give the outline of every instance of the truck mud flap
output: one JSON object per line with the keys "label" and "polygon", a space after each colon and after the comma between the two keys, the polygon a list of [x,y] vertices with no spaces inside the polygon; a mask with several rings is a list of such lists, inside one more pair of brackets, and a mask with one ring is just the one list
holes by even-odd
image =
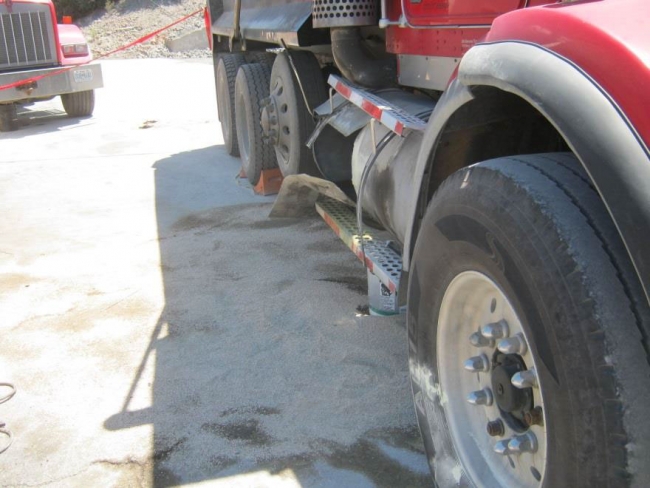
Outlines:
{"label": "truck mud flap", "polygon": [[353,208],[356,204],[337,186],[331,182],[314,177],[302,174],[303,175],[291,175],[286,177],[283,182],[282,186],[271,211],[268,217],[275,218],[294,218],[307,216],[313,214],[316,202],[321,194]]}

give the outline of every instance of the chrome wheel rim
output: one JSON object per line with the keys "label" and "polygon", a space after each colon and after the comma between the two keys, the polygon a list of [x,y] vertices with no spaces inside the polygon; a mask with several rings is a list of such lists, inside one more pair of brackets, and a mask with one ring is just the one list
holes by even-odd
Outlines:
{"label": "chrome wheel rim", "polygon": [[293,129],[289,120],[290,98],[285,87],[285,83],[282,77],[278,76],[272,81],[271,90],[271,96],[277,109],[277,125],[275,128],[277,132],[277,138],[275,150],[279,165],[284,170],[288,170],[292,142],[291,135]]}
{"label": "chrome wheel rim", "polygon": [[456,276],[445,291],[441,305],[437,331],[437,364],[443,397],[442,402],[449,428],[449,432],[458,457],[465,471],[477,487],[509,487],[534,488],[542,485],[546,468],[547,448],[546,420],[544,416],[543,390],[537,379],[535,359],[525,330],[511,303],[498,285],[484,274],[468,270]]}

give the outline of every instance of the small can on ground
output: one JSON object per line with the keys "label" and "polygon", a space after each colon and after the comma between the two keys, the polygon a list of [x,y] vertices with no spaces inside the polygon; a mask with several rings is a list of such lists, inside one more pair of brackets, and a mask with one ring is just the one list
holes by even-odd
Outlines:
{"label": "small can on ground", "polygon": [[378,277],[373,274],[370,270],[367,270],[368,291],[369,303],[369,311],[371,315],[380,316],[387,316],[396,315],[400,313],[397,297],[397,293],[393,292],[380,281]]}

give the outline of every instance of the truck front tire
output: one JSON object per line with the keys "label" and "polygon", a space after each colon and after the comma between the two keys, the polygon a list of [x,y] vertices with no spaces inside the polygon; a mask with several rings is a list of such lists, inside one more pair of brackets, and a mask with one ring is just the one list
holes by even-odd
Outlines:
{"label": "truck front tire", "polygon": [[408,323],[411,376],[417,416],[432,471],[439,486],[585,487],[604,486],[650,486],[650,421],[647,415],[650,396],[648,353],[648,308],[623,247],[604,206],[571,155],[553,154],[494,159],[462,169],[447,179],[436,192],[424,216],[413,255],[408,296]]}
{"label": "truck front tire", "polygon": [[17,115],[17,105],[12,103],[8,104],[0,105],[0,132],[7,132],[17,130],[19,126]]}
{"label": "truck front tire", "polygon": [[263,129],[261,124],[262,100],[269,96],[269,83],[271,68],[266,64],[255,63],[241,66],[237,75],[235,85],[235,101],[236,123],[239,151],[241,157],[243,169],[252,185],[256,185],[260,178],[262,170],[276,168],[277,164],[272,146],[264,142]]}
{"label": "truck front tire", "polygon": [[64,109],[69,117],[78,117],[91,116],[94,110],[95,100],[94,90],[87,90],[89,91],[84,91],[66,94],[61,95],[61,99]]}

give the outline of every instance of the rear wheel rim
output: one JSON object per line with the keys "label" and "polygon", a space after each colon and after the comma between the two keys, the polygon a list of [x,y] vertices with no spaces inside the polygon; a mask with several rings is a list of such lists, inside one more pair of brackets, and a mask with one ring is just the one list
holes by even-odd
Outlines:
{"label": "rear wheel rim", "polygon": [[285,87],[286,82],[280,75],[274,80],[272,80],[271,93],[277,108],[277,113],[278,123],[276,128],[278,140],[276,146],[276,154],[279,165],[285,175],[290,169],[290,161],[292,146],[295,144],[292,135],[294,129],[290,116],[291,104],[296,102],[290,98],[290,94]]}
{"label": "rear wheel rim", "polygon": [[[546,468],[547,452],[547,424],[544,414],[542,386],[536,379],[535,359],[523,326],[508,298],[497,284],[485,275],[474,271],[461,272],[451,281],[442,299],[437,330],[437,362],[441,389],[446,397],[442,401],[449,428],[449,432],[458,457],[466,472],[477,486],[511,486],[536,488],[542,485]],[[511,373],[519,369],[526,372],[510,377]]]}

